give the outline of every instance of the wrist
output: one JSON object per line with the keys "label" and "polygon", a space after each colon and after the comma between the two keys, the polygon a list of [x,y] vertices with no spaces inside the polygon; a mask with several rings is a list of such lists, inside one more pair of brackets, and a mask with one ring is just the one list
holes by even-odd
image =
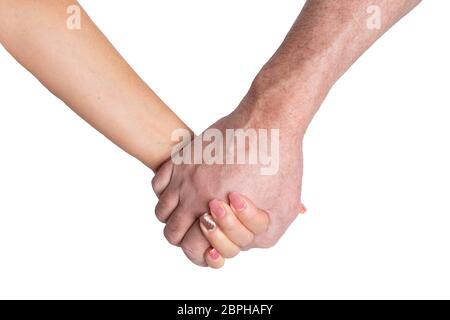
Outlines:
{"label": "wrist", "polygon": [[182,123],[178,123],[180,125],[169,128],[164,129],[164,134],[162,134],[158,140],[154,135],[153,140],[152,147],[148,147],[143,150],[151,150],[151,154],[147,154],[148,157],[143,162],[151,169],[155,172],[160,168],[162,164],[171,159],[171,156],[175,149],[179,149],[181,143],[186,143],[191,141],[195,136],[193,132],[186,126]]}
{"label": "wrist", "polygon": [[239,108],[241,112],[247,114],[249,118],[266,127],[276,127],[289,132],[299,138],[302,138],[307,128],[329,91],[333,83],[332,76],[323,59],[318,58],[309,60],[298,64],[295,68],[282,63],[278,63],[276,56],[262,69],[253,82],[248,94]]}

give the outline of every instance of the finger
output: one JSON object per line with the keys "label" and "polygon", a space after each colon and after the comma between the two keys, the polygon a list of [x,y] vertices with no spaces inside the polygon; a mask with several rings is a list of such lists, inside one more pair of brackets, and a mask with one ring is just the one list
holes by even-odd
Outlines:
{"label": "finger", "polygon": [[225,258],[231,258],[235,256],[240,252],[240,248],[230,240],[226,236],[217,225],[210,214],[206,213],[200,219],[200,225],[203,233],[213,247]]}
{"label": "finger", "polygon": [[170,183],[173,171],[173,165],[172,161],[169,160],[164,163],[156,172],[155,176],[152,180],[152,187],[154,191],[158,198],[159,198],[162,192],[166,189],[169,184]]}
{"label": "finger", "polygon": [[216,200],[212,200],[209,204],[211,212],[213,216],[215,221],[223,232],[233,243],[242,248],[248,246],[252,242],[254,237],[253,233],[246,228],[235,215],[230,207],[226,203]]}
{"label": "finger", "polygon": [[199,266],[207,266],[205,259],[204,254],[209,247],[210,249],[210,244],[203,234],[200,228],[198,218],[195,222],[191,227],[186,234],[181,243],[181,247],[184,253],[190,261]]}
{"label": "finger", "polygon": [[218,269],[223,267],[225,262],[225,260],[216,249],[212,248],[209,248],[205,253],[205,259],[208,266],[214,269]]}
{"label": "finger", "polygon": [[237,218],[241,221],[244,226],[256,235],[263,233],[268,229],[269,221],[269,217],[267,212],[257,208],[249,199],[235,192],[229,193],[229,198],[231,206]]}
{"label": "finger", "polygon": [[194,224],[197,219],[197,217],[188,213],[184,206],[180,205],[172,212],[167,220],[166,225],[164,230],[164,234],[166,238],[171,244],[176,246],[180,245],[180,244],[190,227]]}
{"label": "finger", "polygon": [[174,210],[176,209],[179,203],[179,194],[178,192],[174,192],[169,190],[164,191],[159,198],[159,200],[155,208],[155,215],[157,216],[158,220],[165,223]]}

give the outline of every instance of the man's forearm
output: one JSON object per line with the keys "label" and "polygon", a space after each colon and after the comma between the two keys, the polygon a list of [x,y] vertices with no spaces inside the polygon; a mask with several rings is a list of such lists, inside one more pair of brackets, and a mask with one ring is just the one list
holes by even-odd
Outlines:
{"label": "man's forearm", "polygon": [[32,73],[53,93],[98,130],[123,149],[149,166],[154,170],[170,156],[172,145],[176,143],[171,140],[171,134],[174,129],[187,127],[158,97],[131,68],[81,8],[81,25],[79,30],[69,30],[66,26],[68,5],[78,4],[72,0],[0,0],[0,43],[26,68]]}
{"label": "man's forearm", "polygon": [[[338,1],[326,0],[308,0],[294,25],[279,49],[258,75],[251,89],[251,94],[256,97],[258,103],[252,105],[260,118],[264,114],[275,120],[277,126],[289,128],[298,127],[296,134],[302,135],[332,86],[365,51],[382,35],[393,25],[416,6],[421,0],[342,0]],[[368,8],[372,8],[380,13],[380,25],[373,28],[368,24],[371,14]]]}

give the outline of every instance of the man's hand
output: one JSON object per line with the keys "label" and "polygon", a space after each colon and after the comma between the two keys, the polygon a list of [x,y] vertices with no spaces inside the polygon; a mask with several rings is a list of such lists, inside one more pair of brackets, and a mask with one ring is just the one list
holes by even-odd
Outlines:
{"label": "man's hand", "polygon": [[[244,100],[240,107],[236,111],[209,127],[218,129],[225,135],[225,129],[280,129],[279,154],[279,171],[273,175],[262,175],[260,170],[261,165],[246,164],[242,165],[234,164],[215,165],[201,164],[187,164],[175,165],[169,160],[158,172],[153,181],[154,190],[159,196],[159,202],[155,210],[158,219],[166,224],[164,232],[166,238],[172,245],[180,245],[190,260],[199,265],[205,265],[204,258],[204,252],[210,246],[202,234],[197,221],[199,217],[208,211],[208,202],[214,198],[227,200],[230,192],[234,191],[244,194],[260,208],[269,214],[270,222],[268,230],[255,238],[248,248],[255,247],[270,247],[276,243],[299,212],[302,170],[301,137],[281,127],[278,122],[273,121],[272,115],[268,114],[262,115],[257,112],[250,112],[259,101],[249,95]],[[245,210],[245,203],[236,198],[232,204],[236,210]]]}
{"label": "man's hand", "polygon": [[[189,165],[173,166],[169,161],[161,168],[154,180],[154,190],[161,196],[155,212],[160,219],[167,222],[165,235],[172,244],[180,244],[191,260],[198,264],[203,264],[202,254],[208,245],[194,222],[199,215],[207,211],[207,202],[215,197],[225,199],[228,192],[235,191],[245,194],[258,206],[267,211],[270,217],[270,226],[266,233],[256,238],[252,246],[267,247],[273,245],[296,217],[300,196],[302,169],[302,138],[307,127],[333,85],[366,50],[393,25],[416,6],[422,0],[370,0],[350,1],[308,0],[294,25],[279,49],[258,75],[250,92],[236,111],[212,126],[222,131],[233,128],[280,128],[280,171],[274,176],[261,176],[258,166],[216,165]],[[371,9],[376,8],[375,15]],[[377,23],[374,29],[374,18]]]}

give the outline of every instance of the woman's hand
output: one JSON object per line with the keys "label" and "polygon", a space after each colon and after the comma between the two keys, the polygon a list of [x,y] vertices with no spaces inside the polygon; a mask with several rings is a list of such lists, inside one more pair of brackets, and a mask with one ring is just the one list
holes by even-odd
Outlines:
{"label": "woman's hand", "polygon": [[[228,197],[230,205],[225,202],[217,200],[212,200],[209,204],[211,214],[207,213],[199,218],[201,230],[212,246],[204,253],[205,261],[209,267],[217,269],[222,267],[225,262],[225,258],[234,258],[241,250],[245,250],[253,241],[254,237],[265,232],[269,225],[269,217],[266,213],[255,206],[250,199],[233,191]],[[300,204],[299,212],[303,214],[306,210],[304,206]]]}

